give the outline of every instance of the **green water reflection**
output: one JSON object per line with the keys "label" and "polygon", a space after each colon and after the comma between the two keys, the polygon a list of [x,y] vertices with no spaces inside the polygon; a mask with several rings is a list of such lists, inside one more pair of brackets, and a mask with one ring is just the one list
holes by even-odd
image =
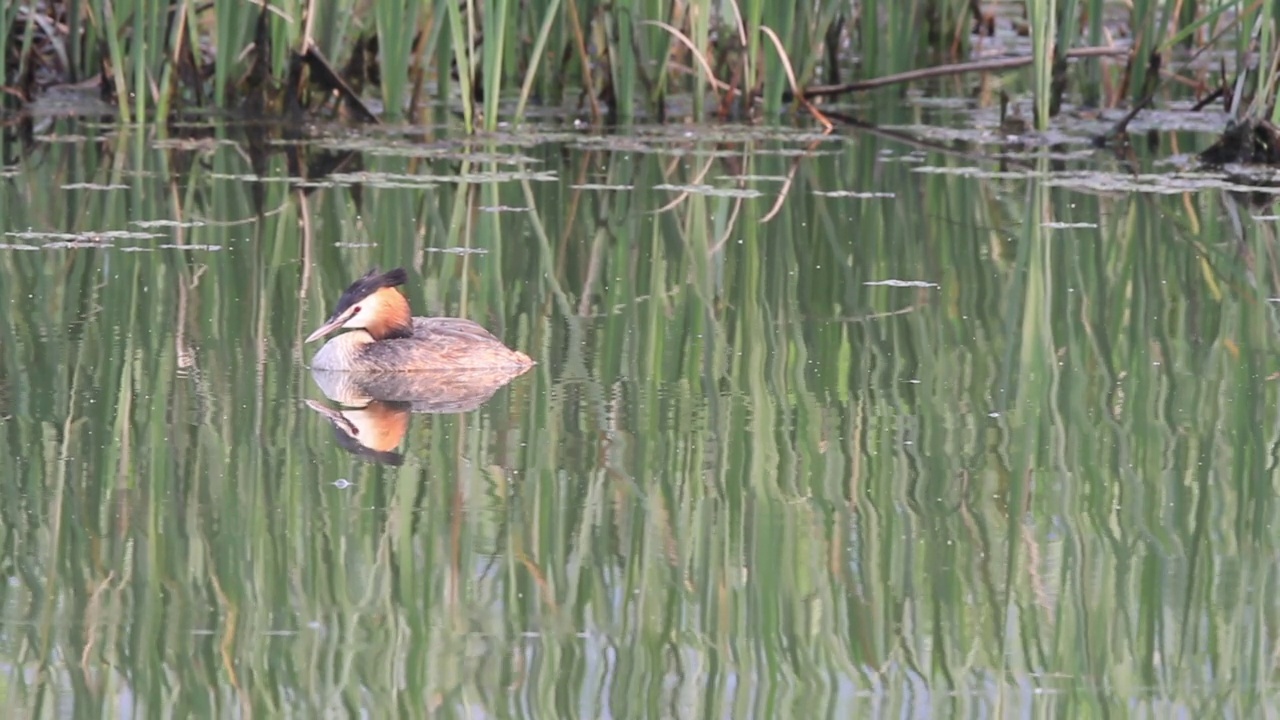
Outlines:
{"label": "green water reflection", "polygon": [[[263,128],[186,129],[169,136],[62,121],[35,143],[6,145],[0,257],[0,564],[0,697],[11,710],[33,716],[846,717],[1157,715],[1252,716],[1275,704],[1280,598],[1276,591],[1276,311],[1280,265],[1274,226],[1222,191],[1116,194],[1063,186],[1043,163],[992,177],[972,176],[972,160],[870,135],[828,139],[741,129],[720,137],[660,128],[617,140],[585,135],[498,138],[466,148],[459,140],[398,133],[301,143]],[[409,267],[407,293],[417,312],[472,317],[540,363],[470,412],[410,415],[396,467],[350,453],[311,402],[326,401],[304,364],[316,347],[301,344],[349,281],[372,265]],[[1133,171],[1092,156],[1078,167]]]}

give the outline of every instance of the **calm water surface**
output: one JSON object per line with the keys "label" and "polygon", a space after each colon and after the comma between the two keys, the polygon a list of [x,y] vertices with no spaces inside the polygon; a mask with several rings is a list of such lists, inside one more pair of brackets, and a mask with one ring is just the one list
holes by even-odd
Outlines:
{"label": "calm water surface", "polygon": [[[1275,706],[1280,627],[1275,496],[1280,439],[1275,387],[1280,255],[1270,208],[1214,186],[1171,193],[1144,176],[1198,137],[1119,160],[1070,145],[1068,159],[991,162],[869,134],[827,138],[793,131],[649,129],[618,138],[575,133],[499,137],[469,145],[452,135],[332,130],[304,139],[257,127],[178,128],[167,134],[60,120],[28,144],[8,140],[0,206],[0,574],[0,699],[15,715],[49,717],[1153,717],[1259,717]],[[427,387],[419,404],[388,402],[367,389],[332,398],[306,365],[319,345],[301,345],[352,279],[371,266],[409,268],[407,295],[418,313],[469,316],[540,362],[508,385]]]}

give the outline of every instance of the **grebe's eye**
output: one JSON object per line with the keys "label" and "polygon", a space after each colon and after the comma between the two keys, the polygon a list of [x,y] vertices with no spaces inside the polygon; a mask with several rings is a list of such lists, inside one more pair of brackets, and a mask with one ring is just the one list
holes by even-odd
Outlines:
{"label": "grebe's eye", "polygon": [[359,314],[361,311],[361,306],[357,305],[352,312],[352,316]]}

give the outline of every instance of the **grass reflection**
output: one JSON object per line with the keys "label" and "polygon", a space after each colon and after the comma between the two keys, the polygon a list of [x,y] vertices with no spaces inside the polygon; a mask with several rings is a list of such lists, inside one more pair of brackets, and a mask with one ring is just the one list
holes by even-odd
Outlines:
{"label": "grass reflection", "polygon": [[[0,494],[5,703],[28,714],[656,716],[1102,715],[1132,710],[1249,715],[1270,704],[1275,416],[1273,227],[1254,222],[1236,236],[1221,216],[1228,194],[1098,196],[1040,181],[1051,168],[1018,178],[918,172],[887,142],[809,137],[664,138],[662,154],[565,139],[521,146],[522,168],[499,146],[471,160],[364,152],[344,157],[252,152],[242,129],[220,125],[211,144],[138,143],[137,137],[43,147],[14,170],[0,194],[5,231],[103,236],[102,246],[0,251],[0,384],[0,433],[10,458]],[[357,271],[374,264],[411,267],[413,307],[474,318],[540,363],[471,413],[413,414],[397,466],[364,463],[334,443],[331,424],[304,404],[319,399],[300,341]],[[323,184],[313,170],[336,165],[351,179],[431,177],[431,184]],[[107,235],[142,226],[160,239]]]}

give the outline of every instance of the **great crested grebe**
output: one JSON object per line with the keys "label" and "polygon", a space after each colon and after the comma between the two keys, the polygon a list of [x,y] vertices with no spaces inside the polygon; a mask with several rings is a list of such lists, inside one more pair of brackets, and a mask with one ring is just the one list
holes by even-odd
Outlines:
{"label": "great crested grebe", "polygon": [[352,329],[328,341],[312,359],[311,368],[318,370],[376,373],[497,368],[528,368],[535,363],[526,354],[511,349],[477,323],[465,319],[444,317],[412,317],[407,300],[395,287],[405,283],[408,277],[402,267],[381,274],[374,268],[349,286],[340,298],[333,313],[323,325],[305,339],[309,343],[340,327]]}

